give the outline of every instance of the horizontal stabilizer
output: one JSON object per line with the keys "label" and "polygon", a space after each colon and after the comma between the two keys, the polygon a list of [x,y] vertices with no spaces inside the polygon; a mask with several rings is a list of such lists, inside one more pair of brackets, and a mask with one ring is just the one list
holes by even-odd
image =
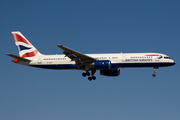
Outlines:
{"label": "horizontal stabilizer", "polygon": [[5,54],[11,57],[19,60],[22,61],[26,62],[30,62],[31,60],[24,58],[11,54]]}

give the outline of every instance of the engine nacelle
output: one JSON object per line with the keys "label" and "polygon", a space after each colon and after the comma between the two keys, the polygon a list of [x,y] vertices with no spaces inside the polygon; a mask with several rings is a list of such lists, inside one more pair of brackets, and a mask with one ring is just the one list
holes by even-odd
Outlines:
{"label": "engine nacelle", "polygon": [[119,76],[120,74],[120,69],[118,68],[119,69],[115,69],[105,70],[100,70],[100,75],[109,76]]}
{"label": "engine nacelle", "polygon": [[109,60],[99,60],[101,61],[96,61],[93,63],[91,65],[92,68],[103,69],[110,69],[111,67],[111,61]]}

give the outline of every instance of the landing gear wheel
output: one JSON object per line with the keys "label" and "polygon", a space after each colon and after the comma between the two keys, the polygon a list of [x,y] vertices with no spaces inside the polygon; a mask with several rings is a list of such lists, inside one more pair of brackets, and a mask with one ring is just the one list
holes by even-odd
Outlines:
{"label": "landing gear wheel", "polygon": [[94,76],[91,77],[93,78],[91,79],[96,80],[96,77]]}
{"label": "landing gear wheel", "polygon": [[87,77],[85,76],[90,76],[90,73],[88,72],[85,73],[84,71],[82,74],[82,76]]}
{"label": "landing gear wheel", "polygon": [[92,79],[92,77],[88,77],[88,80],[91,81]]}
{"label": "landing gear wheel", "polygon": [[152,74],[153,77],[157,76],[155,75],[157,74]]}
{"label": "landing gear wheel", "polygon": [[82,73],[82,76],[86,77],[86,73]]}
{"label": "landing gear wheel", "polygon": [[96,69],[92,69],[90,74],[90,72],[89,71],[85,70],[82,74],[83,77],[89,76],[88,79],[89,81],[94,80],[96,80],[96,77],[94,75],[96,71]]}
{"label": "landing gear wheel", "polygon": [[90,76],[90,73],[88,72],[85,73],[87,74],[85,75]]}

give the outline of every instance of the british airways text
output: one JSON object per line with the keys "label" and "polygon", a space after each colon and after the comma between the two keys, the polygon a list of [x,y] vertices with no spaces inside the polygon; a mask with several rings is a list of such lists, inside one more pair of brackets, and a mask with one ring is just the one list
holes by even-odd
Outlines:
{"label": "british airways text", "polygon": [[131,61],[137,61],[135,62],[140,61],[154,61],[151,59],[127,59],[124,61],[128,61],[126,62]]}

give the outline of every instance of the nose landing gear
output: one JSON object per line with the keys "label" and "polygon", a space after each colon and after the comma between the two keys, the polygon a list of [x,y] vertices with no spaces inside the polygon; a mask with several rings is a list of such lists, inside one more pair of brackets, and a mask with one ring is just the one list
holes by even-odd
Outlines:
{"label": "nose landing gear", "polygon": [[158,72],[155,70],[159,68],[158,67],[154,67],[154,70],[152,76],[155,77],[157,75],[154,73]]}

